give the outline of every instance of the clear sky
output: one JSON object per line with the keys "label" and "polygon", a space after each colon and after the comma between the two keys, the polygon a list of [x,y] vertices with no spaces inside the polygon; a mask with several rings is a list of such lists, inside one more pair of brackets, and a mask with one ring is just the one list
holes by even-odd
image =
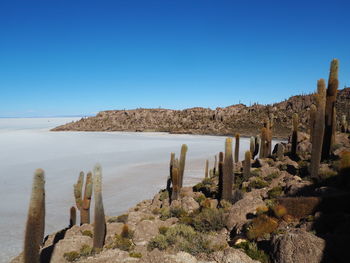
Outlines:
{"label": "clear sky", "polygon": [[180,109],[197,106],[209,107],[226,106],[241,102],[249,105],[254,102],[269,103],[280,101],[290,96],[314,91],[318,78],[327,78],[331,59],[337,57],[340,61],[340,87],[350,84],[350,0],[304,1],[233,0],[229,1],[213,0],[115,0],[107,1],[103,0],[89,1],[59,0],[31,1],[1,0],[0,8],[0,116],[40,116],[93,114],[101,110],[146,107],[156,107]]}

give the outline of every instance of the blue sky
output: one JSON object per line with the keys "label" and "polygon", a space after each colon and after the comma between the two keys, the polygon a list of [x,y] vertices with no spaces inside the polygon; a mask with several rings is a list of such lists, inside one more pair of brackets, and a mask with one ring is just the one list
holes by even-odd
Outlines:
{"label": "blue sky", "polygon": [[300,93],[309,93],[315,90],[317,78],[327,78],[331,59],[337,57],[340,61],[340,87],[350,84],[350,1],[345,0],[319,1],[293,1],[233,0],[229,1],[211,0],[172,0],[76,1],[72,0],[28,1],[0,1],[0,116],[43,116],[92,114],[101,110],[146,107],[157,107],[181,109],[195,106],[212,107],[232,105],[241,102],[249,105],[254,102],[265,103],[276,102]]}

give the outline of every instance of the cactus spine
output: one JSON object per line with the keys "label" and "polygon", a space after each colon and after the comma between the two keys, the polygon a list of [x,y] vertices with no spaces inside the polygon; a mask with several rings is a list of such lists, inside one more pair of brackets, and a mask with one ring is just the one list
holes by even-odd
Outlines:
{"label": "cactus spine", "polygon": [[310,107],[310,128],[309,126],[310,130],[310,141],[312,144],[313,132],[315,124],[316,112],[317,110],[316,105],[312,104]]}
{"label": "cactus spine", "polygon": [[205,178],[208,178],[209,176],[209,162],[210,161],[206,160],[205,171]]}
{"label": "cactus spine", "polygon": [[37,169],[34,174],[31,196],[28,212],[25,232],[24,247],[24,263],[32,263],[40,261],[40,256],[39,251],[43,241],[44,236],[45,222],[45,177],[43,169]]}
{"label": "cactus spine", "polygon": [[294,157],[298,156],[297,155],[298,136],[298,135],[299,117],[297,113],[294,113],[292,119],[293,125],[292,138],[291,155]]}
{"label": "cactus spine", "polygon": [[179,173],[180,183],[180,187],[184,186],[183,185],[184,170],[185,168],[186,155],[188,148],[186,144],[183,144],[181,148],[180,160],[179,165]]}
{"label": "cactus spine", "polygon": [[312,139],[312,149],[311,153],[310,172],[312,178],[317,178],[318,176],[319,167],[321,159],[322,150],[322,146],[324,134],[325,120],[325,116],[326,94],[325,83],[324,79],[320,79],[317,83],[317,92],[315,95],[317,110],[315,118],[315,125],[313,130]]}
{"label": "cactus spine", "polygon": [[248,178],[250,177],[251,161],[251,153],[250,151],[246,151],[245,153],[245,157],[243,169],[243,174],[244,178]]}
{"label": "cactus spine", "polygon": [[223,186],[222,199],[224,199],[231,202],[232,198],[233,175],[233,167],[232,146],[232,140],[231,138],[227,138],[225,142],[225,153],[223,171]]}
{"label": "cactus spine", "polygon": [[326,97],[325,116],[325,127],[322,150],[322,160],[328,159],[330,155],[332,143],[334,136],[333,134],[335,129],[336,121],[334,117],[334,113],[337,93],[338,87],[338,59],[333,59],[331,63]]}
{"label": "cactus spine", "polygon": [[82,190],[84,183],[84,173],[80,171],[80,174],[78,178],[77,184],[74,185],[74,192],[76,203],[77,208],[80,210],[80,223],[81,225],[86,223],[89,224],[90,222],[90,207],[92,192],[92,175],[90,171],[86,176],[86,180],[84,190],[84,194],[82,194]]}
{"label": "cactus spine", "polygon": [[93,244],[93,248],[102,248],[104,244],[106,232],[106,226],[104,210],[103,204],[102,193],[102,170],[100,165],[96,165],[94,168],[94,193],[95,197],[94,218],[94,227]]}
{"label": "cactus spine", "polygon": [[238,132],[235,136],[235,156],[234,154],[235,158],[235,163],[239,162],[239,153],[240,139],[240,135]]}

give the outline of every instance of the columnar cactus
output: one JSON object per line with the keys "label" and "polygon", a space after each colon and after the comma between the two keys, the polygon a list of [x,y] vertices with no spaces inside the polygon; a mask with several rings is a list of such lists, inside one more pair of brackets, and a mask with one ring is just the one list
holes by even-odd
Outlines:
{"label": "columnar cactus", "polygon": [[341,124],[341,132],[346,133],[348,129],[348,125],[346,117],[346,115],[342,115]]}
{"label": "columnar cactus", "polygon": [[179,165],[179,169],[180,183],[180,187],[184,186],[183,185],[183,181],[184,171],[185,167],[186,155],[188,148],[186,144],[183,144],[181,148],[180,160]]}
{"label": "columnar cactus", "polygon": [[323,141],[322,152],[322,160],[325,160],[329,158],[331,151],[334,130],[335,130],[336,121],[334,117],[334,113],[337,93],[338,87],[338,59],[333,59],[331,63],[326,97],[325,116],[325,128]]}
{"label": "columnar cactus", "polygon": [[310,120],[309,126],[310,132],[310,142],[312,143],[313,134],[313,130],[314,130],[316,114],[317,110],[316,105],[312,104],[310,107],[310,116],[309,120]]}
{"label": "columnar cactus", "polygon": [[98,248],[99,249],[103,247],[105,239],[106,231],[106,226],[104,209],[103,205],[102,192],[102,170],[100,165],[96,165],[94,168],[94,178],[93,176],[94,184],[95,205],[94,210],[94,227],[93,244],[93,248]]}
{"label": "columnar cactus", "polygon": [[231,138],[227,138],[225,142],[225,153],[223,171],[223,188],[222,199],[224,199],[231,202],[232,200],[232,188],[234,180],[233,179],[233,167],[232,146],[232,140]]}
{"label": "columnar cactus", "polygon": [[44,236],[45,224],[45,177],[43,169],[37,169],[34,174],[31,196],[28,212],[25,233],[23,258],[24,256],[24,263],[35,263],[40,261],[40,256],[39,251],[43,241]]}
{"label": "columnar cactus", "polygon": [[268,155],[268,131],[266,127],[263,127],[261,130],[261,147],[260,151],[259,158],[266,158]]}
{"label": "columnar cactus", "polygon": [[254,153],[252,153],[252,159],[255,159],[255,156],[257,156],[259,152],[260,147],[261,148],[260,144],[261,146],[261,139],[259,135],[258,134],[255,138],[255,140]]}
{"label": "columnar cactus", "polygon": [[341,154],[340,171],[340,175],[347,176],[347,178],[350,173],[350,151],[345,151]]}
{"label": "columnar cactus", "polygon": [[80,223],[81,225],[86,223],[89,224],[90,222],[90,207],[92,192],[92,175],[90,171],[86,176],[86,179],[84,191],[84,194],[82,194],[82,191],[84,183],[84,174],[85,173],[81,172],[78,179],[77,184],[74,185],[74,194],[77,208],[80,210],[80,216],[81,218]]}
{"label": "columnar cactus", "polygon": [[209,176],[209,162],[210,161],[206,160],[205,171],[205,178],[208,178]]}
{"label": "columnar cactus", "polygon": [[235,158],[235,163],[239,162],[239,151],[240,139],[240,135],[238,132],[235,136],[235,156],[234,154]]}
{"label": "columnar cactus", "polygon": [[250,151],[246,151],[245,153],[245,157],[243,169],[243,174],[244,178],[248,178],[250,177],[251,163],[251,153]]}
{"label": "columnar cactus", "polygon": [[318,176],[320,161],[321,161],[322,147],[325,125],[325,116],[326,94],[325,83],[324,79],[320,79],[317,83],[317,92],[315,95],[317,110],[315,118],[315,125],[313,130],[312,139],[312,149],[311,153],[310,172],[312,178],[317,178]]}
{"label": "columnar cactus", "polygon": [[223,187],[223,172],[224,160],[224,156],[223,152],[220,152],[219,155],[218,172],[218,199],[220,200],[222,199]]}
{"label": "columnar cactus", "polygon": [[217,155],[215,155],[214,158],[214,163],[213,174],[215,177],[216,173],[217,161]]}
{"label": "columnar cactus", "polygon": [[254,156],[255,148],[255,139],[252,135],[252,137],[250,137],[250,151],[252,156]]}
{"label": "columnar cactus", "polygon": [[277,150],[276,155],[278,160],[283,160],[284,156],[284,150],[285,148],[283,144],[282,143],[278,143],[277,146]]}
{"label": "columnar cactus", "polygon": [[169,168],[169,177],[167,179],[167,183],[166,188],[169,194],[169,196],[171,196],[171,192],[172,176],[172,169],[174,164],[175,158],[175,153],[171,153]]}
{"label": "columnar cactus", "polygon": [[292,138],[291,155],[294,157],[298,156],[297,155],[298,136],[298,135],[299,117],[297,113],[294,113],[293,116],[293,123]]}
{"label": "columnar cactus", "polygon": [[180,182],[179,165],[179,163],[177,159],[176,159],[172,168],[172,186],[173,184],[171,199],[172,201],[178,199],[181,187]]}
{"label": "columnar cactus", "polygon": [[75,225],[76,225],[76,209],[73,205],[70,209],[70,213],[69,228],[70,228]]}

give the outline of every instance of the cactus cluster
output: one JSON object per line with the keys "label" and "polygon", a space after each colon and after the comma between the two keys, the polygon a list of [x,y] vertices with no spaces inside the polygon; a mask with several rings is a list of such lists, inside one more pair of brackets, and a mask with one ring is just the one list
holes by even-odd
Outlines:
{"label": "cactus cluster", "polygon": [[339,83],[338,78],[338,64],[339,64],[337,59],[333,59],[331,63],[327,90],[326,94],[325,117],[325,122],[323,142],[322,151],[322,160],[329,159],[331,151],[332,142],[334,142],[336,122],[335,106],[338,87]]}
{"label": "cactus cluster", "polygon": [[[172,182],[168,183],[168,189],[169,195],[172,201],[178,199],[180,191],[183,185],[183,179],[187,152],[188,148],[186,144],[183,144],[181,148],[180,159],[180,161],[176,158],[174,153],[171,153],[170,168],[170,181]],[[170,188],[170,184],[172,185],[172,188]]]}
{"label": "cactus cluster", "polygon": [[315,94],[316,104],[317,111],[315,117],[315,124],[313,129],[312,140],[311,163],[310,161],[310,174],[312,178],[317,178],[318,176],[319,167],[321,159],[322,151],[322,146],[324,134],[325,116],[326,94],[325,83],[324,79],[320,79],[317,83],[317,93]]}
{"label": "cactus cluster", "polygon": [[86,176],[86,180],[84,189],[84,193],[83,191],[84,181],[84,173],[82,172],[81,171],[76,184],[74,184],[74,193],[76,205],[77,207],[80,212],[80,223],[81,225],[86,223],[89,224],[90,222],[90,205],[91,201],[93,184],[92,181],[92,175],[90,171]]}

